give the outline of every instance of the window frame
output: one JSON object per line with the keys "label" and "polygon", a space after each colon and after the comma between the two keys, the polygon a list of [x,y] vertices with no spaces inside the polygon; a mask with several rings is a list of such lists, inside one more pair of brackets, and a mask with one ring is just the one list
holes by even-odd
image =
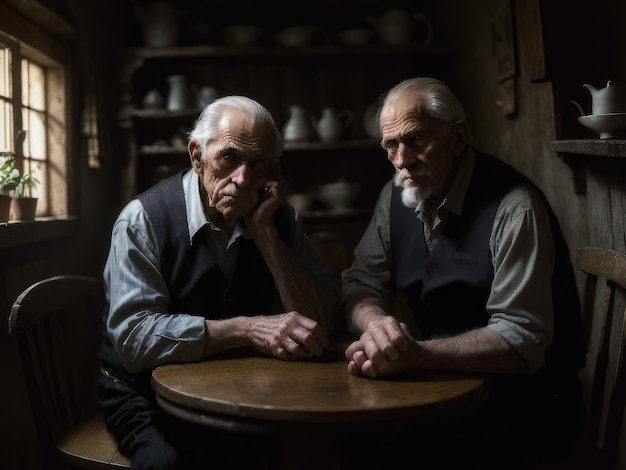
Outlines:
{"label": "window frame", "polygon": [[[63,116],[65,127],[61,137],[64,142],[64,154],[57,152],[50,156],[50,164],[61,165],[55,180],[49,181],[50,189],[64,183],[65,191],[49,190],[49,198],[50,210],[53,216],[39,217],[33,222],[11,222],[0,225],[0,249],[44,241],[73,234],[77,228],[77,212],[76,189],[78,184],[76,166],[78,162],[77,148],[72,131],[76,126],[76,119],[71,117],[77,113],[72,112],[73,96],[71,92],[74,74],[72,41],[75,31],[66,21],[36,1],[26,3],[13,0],[3,0],[0,4],[0,29],[9,40],[17,43],[21,49],[18,57],[13,56],[13,66],[21,67],[21,56],[49,68],[53,72],[49,79],[64,81],[60,94],[63,101]],[[21,113],[21,95],[16,95],[20,105],[20,110],[14,111]]]}

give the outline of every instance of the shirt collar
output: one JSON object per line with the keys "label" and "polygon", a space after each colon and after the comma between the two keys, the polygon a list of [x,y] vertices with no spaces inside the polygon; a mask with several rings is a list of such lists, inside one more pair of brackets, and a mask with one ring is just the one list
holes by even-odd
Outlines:
{"label": "shirt collar", "polygon": [[[191,243],[193,243],[194,238],[206,225],[210,226],[213,231],[222,231],[212,223],[206,216],[200,194],[200,176],[191,169],[184,174],[182,182],[186,208],[189,234]],[[240,236],[247,236],[245,229],[237,220],[231,239],[234,240]]]}

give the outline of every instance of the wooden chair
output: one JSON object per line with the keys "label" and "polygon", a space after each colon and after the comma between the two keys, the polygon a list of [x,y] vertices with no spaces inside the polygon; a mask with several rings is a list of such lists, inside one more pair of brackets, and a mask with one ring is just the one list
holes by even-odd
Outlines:
{"label": "wooden chair", "polygon": [[9,333],[17,337],[26,382],[42,454],[42,460],[48,468],[62,468],[75,467],[89,469],[130,468],[130,460],[119,452],[116,441],[106,428],[95,398],[95,381],[99,368],[97,351],[100,340],[102,298],[100,286],[96,279],[83,276],[64,275],[48,278],[36,283],[24,290],[14,302],[9,316]]}
{"label": "wooden chair", "polygon": [[626,367],[624,356],[626,345],[626,261],[626,255],[612,250],[592,247],[582,247],[578,249],[575,264],[576,268],[586,274],[583,296],[583,319],[589,345],[593,326],[594,336],[598,336],[598,347],[591,349],[587,367],[593,367],[593,378],[589,397],[587,426],[584,453],[590,468],[607,469],[615,468],[619,449],[620,433],[626,402]]}

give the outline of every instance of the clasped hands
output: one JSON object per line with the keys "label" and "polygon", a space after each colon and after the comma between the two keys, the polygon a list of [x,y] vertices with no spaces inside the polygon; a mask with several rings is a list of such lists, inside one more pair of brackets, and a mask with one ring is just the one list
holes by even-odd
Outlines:
{"label": "clasped hands", "polygon": [[348,370],[352,375],[363,375],[372,378],[400,373],[416,367],[416,362],[419,357],[418,343],[410,334],[408,326],[392,316],[381,316],[380,318],[370,321],[365,331],[361,334],[360,338],[349,345],[345,352],[345,357],[349,361]]}

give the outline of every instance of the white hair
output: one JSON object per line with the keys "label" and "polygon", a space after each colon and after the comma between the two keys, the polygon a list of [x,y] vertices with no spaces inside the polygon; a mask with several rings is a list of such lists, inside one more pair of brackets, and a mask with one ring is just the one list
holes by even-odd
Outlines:
{"label": "white hair", "polygon": [[283,147],[283,140],[281,135],[270,112],[266,108],[256,101],[244,96],[232,95],[220,98],[215,100],[205,107],[196,121],[194,127],[188,134],[190,139],[196,139],[200,146],[202,158],[204,159],[206,146],[210,138],[218,134],[219,130],[219,122],[225,112],[231,110],[237,110],[246,114],[251,120],[253,125],[262,125],[268,123],[273,127],[276,133],[276,149],[274,157],[278,159],[282,153]]}

